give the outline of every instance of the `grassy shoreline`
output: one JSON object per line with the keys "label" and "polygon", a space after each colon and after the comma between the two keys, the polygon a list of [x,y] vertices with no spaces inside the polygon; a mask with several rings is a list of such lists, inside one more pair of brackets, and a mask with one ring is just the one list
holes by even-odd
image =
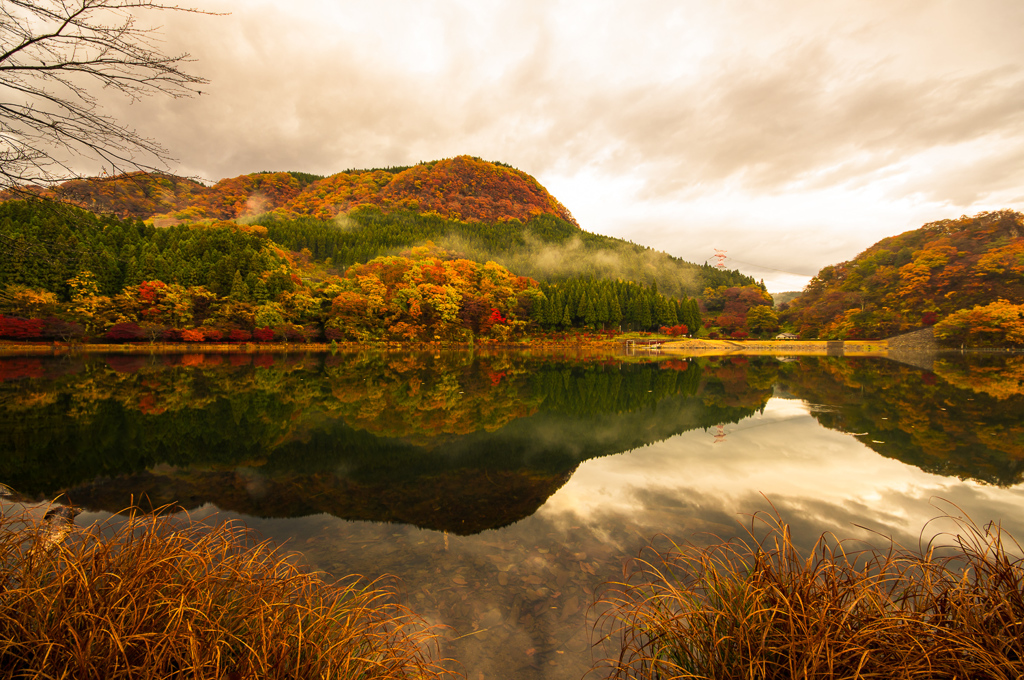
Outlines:
{"label": "grassy shoreline", "polygon": [[100,525],[76,528],[72,509],[55,505],[42,521],[26,512],[0,516],[0,678],[190,678],[215,680],[256,677],[271,679],[318,677],[420,680],[449,677],[438,660],[435,631],[402,603],[393,584],[350,577],[333,583],[298,566],[299,559],[257,539],[238,522],[205,523],[130,512]]}
{"label": "grassy shoreline", "polygon": [[996,523],[980,527],[952,507],[954,513],[937,518],[954,522],[954,532],[941,534],[914,550],[891,543],[880,548],[853,546],[825,533],[807,553],[795,548],[790,527],[777,516],[756,514],[746,537],[702,547],[671,542],[662,550],[652,546],[624,570],[625,581],[608,585],[599,602],[607,607],[602,628],[622,643],[606,661],[610,677],[634,680],[672,678],[756,678],[767,680],[846,678],[979,678],[1007,680],[1024,676],[1024,564],[1019,543]]}

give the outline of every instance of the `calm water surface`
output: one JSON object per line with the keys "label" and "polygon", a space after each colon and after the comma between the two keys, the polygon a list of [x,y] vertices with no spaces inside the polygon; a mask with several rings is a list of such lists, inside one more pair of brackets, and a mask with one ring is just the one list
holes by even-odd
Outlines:
{"label": "calm water surface", "polygon": [[881,359],[735,357],[707,359],[448,353],[425,355],[366,353],[353,355],[100,357],[80,359],[0,358],[0,481],[16,491],[13,501],[31,505],[62,493],[88,511],[77,522],[95,521],[132,503],[174,504],[194,515],[240,518],[260,533],[300,552],[312,567],[332,575],[397,576],[402,598],[429,623],[445,625],[443,653],[470,678],[580,678],[612,648],[594,647],[595,591],[622,576],[624,565],[657,535],[699,543],[742,534],[751,513],[774,506],[804,546],[824,531],[875,541],[888,535],[909,546],[952,525],[928,521],[944,512],[965,513],[978,522],[999,521],[1017,538],[1024,538],[1024,357],[940,358],[931,372]]}

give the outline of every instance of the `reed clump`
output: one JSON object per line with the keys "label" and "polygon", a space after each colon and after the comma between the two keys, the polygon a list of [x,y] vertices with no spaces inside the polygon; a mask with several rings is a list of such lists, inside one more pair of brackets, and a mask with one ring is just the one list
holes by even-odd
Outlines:
{"label": "reed clump", "polygon": [[823,535],[806,556],[794,546],[789,527],[775,515],[757,515],[746,537],[704,547],[671,543],[665,550],[647,549],[621,584],[610,584],[600,601],[608,607],[600,619],[619,654],[607,661],[614,678],[794,679],[833,678],[1009,679],[1024,677],[1024,564],[1019,543],[997,525],[978,527],[970,518],[945,516],[957,525],[940,547],[937,536],[911,551],[889,541],[887,547],[850,551],[832,535]]}
{"label": "reed clump", "polygon": [[232,680],[238,678],[432,678],[444,675],[433,659],[434,637],[395,597],[393,590],[379,582],[366,584],[354,579],[332,584],[296,566],[294,559],[255,539],[242,525],[229,522],[216,525],[134,513],[107,525],[62,533],[57,539],[46,525],[20,517],[0,519],[0,678],[74,678],[78,679],[173,678]]}

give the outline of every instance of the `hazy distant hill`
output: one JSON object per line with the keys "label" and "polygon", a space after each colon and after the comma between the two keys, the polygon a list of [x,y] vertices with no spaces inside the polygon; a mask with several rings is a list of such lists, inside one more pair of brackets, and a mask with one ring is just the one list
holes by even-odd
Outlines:
{"label": "hazy distant hill", "polygon": [[918,229],[881,240],[850,261],[823,268],[783,315],[783,321],[793,324],[804,337],[844,338],[881,338],[940,321],[958,310],[969,309],[1002,300],[1018,305],[1024,303],[1024,215],[1009,209],[930,223]]}
{"label": "hazy distant hill", "polygon": [[696,296],[709,287],[755,284],[754,280],[737,272],[697,265],[640,245],[583,231],[567,209],[533,177],[507,165],[463,156],[406,167],[347,171],[326,177],[296,172],[260,172],[222,180],[209,187],[184,178],[136,173],[118,177],[70,181],[45,194],[96,212],[146,220],[159,227],[191,222],[226,220],[254,222],[267,227],[270,239],[293,252],[308,249],[312,258],[342,268],[429,241],[482,263],[492,259],[518,274],[549,282],[581,276],[627,280],[657,286],[660,293],[676,296]]}
{"label": "hazy distant hill", "polygon": [[802,291],[784,291],[786,292],[772,293],[772,297],[774,304],[777,308],[783,305],[787,305],[802,294]]}

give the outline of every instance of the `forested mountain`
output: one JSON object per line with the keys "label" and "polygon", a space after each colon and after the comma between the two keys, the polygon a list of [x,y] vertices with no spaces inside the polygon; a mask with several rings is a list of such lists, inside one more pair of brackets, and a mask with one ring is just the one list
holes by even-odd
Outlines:
{"label": "forested mountain", "polygon": [[228,221],[189,223],[160,228],[135,220],[95,214],[63,204],[43,201],[9,201],[0,207],[0,338],[20,340],[92,338],[116,342],[147,340],[188,341],[410,340],[472,342],[476,337],[509,340],[544,331],[625,329],[650,330],[687,323],[695,330],[700,321],[695,300],[661,295],[654,286],[589,278],[541,288],[536,280],[514,274],[494,261],[482,264],[430,244],[349,266],[341,276],[311,262],[308,254],[286,251],[270,240],[266,226]]}
{"label": "forested mountain", "polygon": [[296,172],[262,172],[221,180],[211,187],[178,177],[135,173],[117,177],[70,181],[44,194],[95,212],[139,219],[158,227],[223,220],[257,223],[267,228],[269,237],[284,248],[298,252],[307,249],[312,258],[338,270],[383,255],[391,255],[428,241],[481,263],[494,261],[521,275],[548,282],[583,276],[631,281],[648,286],[656,285],[662,294],[680,297],[698,295],[707,287],[752,285],[754,280],[739,273],[690,263],[640,245],[583,231],[566,208],[528,174],[508,166],[464,156],[405,167],[347,171],[326,177]]}
{"label": "forested mountain", "polygon": [[[1024,331],[1018,338],[1007,324],[1016,324],[1024,310],[1024,215],[1008,209],[930,223],[921,228],[879,241],[852,260],[823,268],[781,317],[805,338],[882,338],[940,322],[935,333],[942,338],[941,328],[955,321],[958,331],[949,335],[958,345],[970,340],[970,318],[986,326],[993,324],[1001,327],[980,329],[984,337],[1000,342],[1009,338],[1024,344]],[[999,309],[989,309],[994,302]],[[966,313],[975,309],[974,317]]]}

